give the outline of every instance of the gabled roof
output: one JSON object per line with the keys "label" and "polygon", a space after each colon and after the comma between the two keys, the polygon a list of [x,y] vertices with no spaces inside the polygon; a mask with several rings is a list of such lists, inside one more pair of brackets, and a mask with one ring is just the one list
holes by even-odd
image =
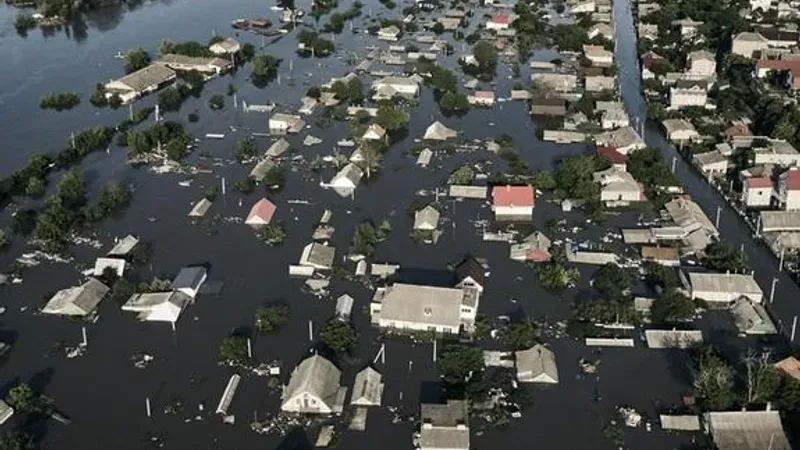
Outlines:
{"label": "gabled roof", "polygon": [[186,288],[193,289],[198,289],[206,277],[207,275],[207,268],[200,266],[191,266],[189,267],[183,267],[175,278],[172,283],[173,290],[178,290]]}
{"label": "gabled roof", "polygon": [[492,191],[493,203],[494,206],[516,207],[533,207],[535,202],[534,190],[532,186],[513,186],[507,185],[505,186],[495,186]]}
{"label": "gabled roof", "polygon": [[610,146],[602,146],[597,146],[598,154],[604,157],[609,160],[612,164],[619,165],[623,165],[627,163],[627,156],[617,151],[616,147]]}
{"label": "gabled roof", "polygon": [[790,190],[792,191],[796,190],[800,190],[800,170],[794,170],[790,169],[780,175],[780,179],[784,184],[786,190]]}
{"label": "gabled roof", "polygon": [[109,290],[107,286],[95,278],[91,278],[86,282],[79,286],[61,290],[56,293],[48,302],[42,310],[43,313],[60,315],[79,316],[84,316],[90,314],[97,306]]}
{"label": "gabled roof", "polygon": [[108,252],[108,256],[125,256],[139,243],[139,239],[134,236],[129,234],[124,238],[115,244],[115,246]]}
{"label": "gabled roof", "polygon": [[367,367],[356,375],[352,391],[351,404],[366,406],[380,406],[384,388],[384,384],[382,380],[382,376],[378,371],[371,367]]}
{"label": "gabled roof", "polygon": [[468,277],[472,278],[479,286],[484,286],[485,282],[485,269],[474,257],[468,256],[461,262],[455,268],[457,283],[460,283]]}
{"label": "gabled roof", "polygon": [[752,188],[756,189],[763,188],[772,188],[773,184],[771,179],[768,177],[757,177],[753,176],[745,178],[744,183],[747,188]]}
{"label": "gabled roof", "polygon": [[710,412],[705,415],[705,421],[716,445],[719,450],[792,450],[784,432],[779,412],[774,411],[744,411]]}
{"label": "gabled roof", "polygon": [[533,382],[558,383],[559,380],[557,366],[554,352],[540,344],[537,344],[528,349],[515,352],[517,375],[520,382]]}
{"label": "gabled roof", "polygon": [[265,225],[270,223],[276,210],[276,205],[267,199],[266,198],[262,198],[252,206],[245,223],[250,224]]}
{"label": "gabled roof", "polygon": [[[287,151],[290,147],[290,143],[283,138],[281,138],[272,144],[266,152],[266,156],[271,157],[278,157]],[[277,117],[273,116],[272,120],[281,121],[284,119]]]}
{"label": "gabled roof", "polygon": [[429,205],[415,213],[414,224],[414,229],[435,230],[438,224],[440,214],[433,206]]}
{"label": "gabled roof", "polygon": [[512,18],[508,15],[507,15],[498,14],[491,17],[490,22],[498,24],[509,24],[512,22]]}
{"label": "gabled roof", "polygon": [[447,127],[440,122],[436,121],[427,128],[425,133],[423,139],[430,140],[445,140],[456,136],[457,132]]}
{"label": "gabled roof", "polygon": [[308,393],[317,397],[324,402],[332,409],[339,391],[340,385],[341,372],[333,363],[319,355],[313,355],[300,363],[293,371],[289,383],[284,392],[284,404],[296,396],[304,393]]}

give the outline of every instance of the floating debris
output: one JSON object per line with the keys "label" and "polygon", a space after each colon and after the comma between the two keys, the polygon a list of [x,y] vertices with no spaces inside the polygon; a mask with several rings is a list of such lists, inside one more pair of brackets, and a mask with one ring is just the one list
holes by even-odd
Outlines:
{"label": "floating debris", "polygon": [[630,407],[619,407],[618,411],[624,422],[626,426],[634,428],[639,426],[642,421],[642,417],[634,408]]}
{"label": "floating debris", "polygon": [[143,369],[147,367],[150,362],[154,360],[154,356],[144,353],[140,353],[132,356],[131,359],[135,367],[139,369]]}
{"label": "floating debris", "polygon": [[311,146],[319,144],[323,142],[322,139],[313,136],[311,135],[307,135],[303,142],[304,147],[305,146]]}

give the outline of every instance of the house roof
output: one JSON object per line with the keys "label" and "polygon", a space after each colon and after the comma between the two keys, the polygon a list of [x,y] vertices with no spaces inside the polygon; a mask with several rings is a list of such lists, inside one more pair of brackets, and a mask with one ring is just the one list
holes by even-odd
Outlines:
{"label": "house roof", "polygon": [[238,41],[230,37],[229,37],[222,40],[211,45],[210,48],[217,48],[229,53],[235,51],[239,49],[240,45]]}
{"label": "house roof", "polygon": [[445,404],[435,403],[421,403],[421,419],[423,423],[431,424],[435,427],[454,427],[458,425],[466,425],[468,420],[467,409],[467,404],[465,400],[448,400]]}
{"label": "house roof", "polygon": [[207,271],[205,267],[199,266],[193,266],[189,267],[182,267],[173,281],[172,286],[175,291],[184,288],[197,289],[207,275]]}
{"label": "house roof", "polygon": [[608,146],[602,146],[597,146],[598,154],[604,157],[609,160],[613,164],[626,164],[627,160],[627,156],[617,151],[616,147]]}
{"label": "house roof", "polygon": [[[515,352],[517,373],[520,382],[542,381],[550,381],[558,382],[558,373],[555,355],[553,351],[540,344],[537,344],[528,349]],[[546,377],[546,380],[541,379]]]}
{"label": "house roof", "polygon": [[447,127],[440,122],[436,121],[427,128],[425,133],[423,139],[430,140],[445,140],[456,136],[457,132]]}
{"label": "house roof", "polygon": [[700,50],[693,51],[688,54],[687,59],[690,61],[694,61],[704,59],[708,60],[715,61],[715,55],[707,50],[702,49]]}
{"label": "house roof", "polygon": [[800,211],[762,211],[760,215],[761,216],[762,232],[785,231],[796,231],[800,230]]}
{"label": "house roof", "polygon": [[415,213],[414,224],[414,229],[429,229],[433,230],[437,227],[440,215],[440,214],[432,205],[428,205]]}
{"label": "house roof", "polygon": [[52,314],[78,316],[85,316],[92,312],[97,306],[109,290],[107,286],[95,278],[89,278],[88,281],[79,286],[61,290],[56,293],[48,302],[42,310],[43,313]]}
{"label": "house roof", "polygon": [[773,184],[771,178],[767,177],[756,177],[752,176],[754,177],[749,177],[745,178],[744,183],[747,188],[772,188]]}
{"label": "house roof", "polygon": [[[288,151],[291,145],[286,139],[280,138],[269,147],[266,153],[266,156],[271,157],[278,157],[287,151]],[[274,116],[271,120],[282,121],[282,119]]]}
{"label": "house roof", "polygon": [[743,296],[735,301],[731,310],[736,325],[740,332],[758,334],[773,334],[777,333],[775,326],[772,322],[763,306],[754,302]]}
{"label": "house roof", "polygon": [[300,262],[325,267],[332,267],[335,259],[335,247],[325,245],[318,243],[309,243],[304,249],[303,254],[304,260]]}
{"label": "house roof", "polygon": [[508,15],[498,14],[493,16],[492,17],[489,21],[493,23],[500,24],[511,24],[512,20],[511,16]]}
{"label": "house roof", "polygon": [[762,42],[766,43],[767,39],[764,36],[757,32],[741,32],[734,37],[733,41],[745,41],[758,42]]}
{"label": "house roof", "polygon": [[294,370],[291,375],[289,383],[284,392],[284,403],[298,395],[304,393],[308,393],[317,397],[333,409],[333,405],[339,392],[341,373],[339,369],[330,361],[316,354],[301,362]]}
{"label": "house roof", "polygon": [[205,197],[204,197],[197,201],[188,215],[191,217],[201,217],[205,215],[212,205],[212,202]]}
{"label": "house roof", "polygon": [[679,254],[677,249],[672,247],[662,247],[644,246],[641,250],[642,258],[657,261],[679,261]]}
{"label": "house roof", "polygon": [[132,295],[121,309],[125,311],[138,312],[138,320],[148,321],[177,322],[183,310],[192,301],[191,297],[182,292],[174,292],[142,293]]}
{"label": "house roof", "polygon": [[124,256],[128,254],[139,242],[138,238],[130,234],[115,244],[115,246],[108,252],[108,256]]}
{"label": "house roof", "polygon": [[384,384],[382,380],[382,376],[378,371],[371,367],[366,367],[356,375],[352,391],[351,404],[372,405],[376,406],[381,404],[381,399],[384,388]]}
{"label": "house roof", "polygon": [[276,210],[276,205],[267,199],[266,198],[262,198],[252,206],[247,218],[245,221],[246,224],[254,224],[265,225],[270,223]]}
{"label": "house roof", "polygon": [[731,138],[741,136],[753,136],[749,128],[746,124],[742,123],[734,123],[724,131],[725,137]]}
{"label": "house roof", "polygon": [[694,202],[686,198],[679,197],[665,204],[665,209],[673,221],[679,226],[687,230],[692,230],[700,228],[704,228],[716,232],[716,229],[714,225],[698,205]]}
{"label": "house roof", "polygon": [[154,86],[162,84],[172,79],[176,76],[176,72],[168,67],[161,64],[152,64],[139,70],[124,76],[116,81],[127,86],[136,91],[143,91]]}
{"label": "house roof", "polygon": [[792,191],[796,190],[800,190],[800,170],[794,170],[790,169],[780,175],[780,179],[784,184],[785,188]]}
{"label": "house roof", "polygon": [[101,277],[106,269],[111,269],[117,276],[121,276],[124,272],[126,266],[126,262],[123,258],[118,258],[98,257],[95,263],[93,275],[97,277]]}
{"label": "house roof", "polygon": [[775,365],[776,370],[784,375],[789,376],[795,379],[800,381],[800,360],[792,356],[790,356],[778,362]]}
{"label": "house roof", "polygon": [[376,137],[381,138],[385,136],[386,132],[386,130],[381,126],[377,124],[371,124],[367,129],[364,134],[364,136],[367,136],[368,134],[378,136]]}
{"label": "house roof", "polygon": [[662,57],[654,52],[650,51],[641,56],[641,64],[643,67],[650,68],[657,65],[667,62],[666,58]]}
{"label": "house roof", "polygon": [[668,330],[649,329],[645,331],[645,338],[649,348],[687,348],[702,344],[703,340],[702,330],[680,330],[676,329]]}
{"label": "house roof", "polygon": [[692,131],[696,133],[695,127],[688,121],[684,119],[667,119],[662,121],[662,124],[666,130],[668,134],[683,131]]}
{"label": "house roof", "polygon": [[779,412],[774,411],[744,411],[710,412],[705,415],[705,421],[716,445],[719,450],[792,450],[783,429]]}
{"label": "house roof", "polygon": [[761,288],[755,280],[752,275],[738,274],[731,274],[704,272],[689,272],[689,279],[693,293],[702,292],[727,293],[748,295],[747,294],[763,295]]}
{"label": "house roof", "polygon": [[798,32],[794,31],[785,30],[775,27],[759,27],[756,31],[769,40],[774,41],[794,42],[795,44],[798,40]]}
{"label": "house roof", "polygon": [[535,203],[535,197],[533,187],[529,185],[525,186],[514,186],[507,185],[503,186],[496,186],[492,189],[493,205],[503,207],[533,207]]}
{"label": "house roof", "polygon": [[455,269],[458,284],[467,277],[471,277],[475,282],[481,286],[484,286],[485,282],[485,269],[474,257],[468,256],[458,264]]}
{"label": "house roof", "polygon": [[618,149],[627,147],[633,145],[637,145],[644,146],[645,144],[643,140],[633,128],[628,126],[615,130],[597,135],[595,139],[598,145],[604,145],[616,147]]}
{"label": "house roof", "polygon": [[461,289],[399,283],[395,283],[382,291],[378,290],[373,300],[382,303],[380,317],[391,321],[420,323],[435,325],[444,325],[454,328],[458,328],[460,324],[460,311],[464,293]]}
{"label": "house roof", "polygon": [[333,177],[332,182],[333,183],[339,180],[345,179],[352,183],[355,187],[359,183],[363,175],[362,169],[353,163],[349,163],[344,167]]}
{"label": "house roof", "polygon": [[178,54],[164,54],[158,62],[159,64],[168,65],[173,64],[180,65],[211,66],[220,69],[224,69],[230,67],[233,63],[230,61],[225,59],[214,57],[209,58],[205,57],[194,57]]}

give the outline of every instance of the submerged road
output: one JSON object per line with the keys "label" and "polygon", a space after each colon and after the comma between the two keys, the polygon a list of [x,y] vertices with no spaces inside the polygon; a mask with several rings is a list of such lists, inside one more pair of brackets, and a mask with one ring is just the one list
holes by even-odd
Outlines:
{"label": "submerged road", "polygon": [[[785,272],[779,273],[777,259],[763,243],[754,239],[751,229],[745,224],[738,214],[714,188],[692,167],[664,137],[656,124],[647,122],[643,137],[648,146],[660,149],[668,161],[677,158],[676,175],[686,191],[700,206],[711,220],[715,220],[718,208],[720,208],[719,236],[730,246],[743,247],[751,266],[755,271],[755,277],[765,294],[765,305],[771,312],[782,332],[791,340],[793,322],[800,316],[800,288]],[[641,94],[637,43],[630,0],[613,0],[613,20],[615,25],[616,57],[619,70],[618,74],[619,86],[622,98],[632,123],[641,123],[646,120],[646,104]],[[775,279],[777,279],[773,302],[769,304],[770,293]]]}

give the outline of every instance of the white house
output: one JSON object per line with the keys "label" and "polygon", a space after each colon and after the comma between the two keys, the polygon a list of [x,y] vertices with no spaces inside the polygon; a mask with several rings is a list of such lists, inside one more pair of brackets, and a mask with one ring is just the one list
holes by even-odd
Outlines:
{"label": "white house", "polygon": [[446,404],[438,404],[422,403],[421,408],[421,424],[419,443],[419,450],[470,450],[470,435],[468,423],[468,410],[466,400],[448,400]]}
{"label": "white house", "polygon": [[508,15],[500,14],[496,14],[491,17],[486,23],[486,29],[491,30],[506,30],[510,28],[512,22],[512,18]]}
{"label": "white house", "polygon": [[122,277],[126,267],[126,261],[121,258],[100,257],[96,259],[93,274],[96,277],[101,277],[106,269],[110,269],[115,273],[117,277]]}
{"label": "white house", "polygon": [[755,52],[761,52],[765,50],[769,47],[769,43],[767,39],[757,32],[742,32],[733,37],[731,53],[749,58],[753,57]]}
{"label": "white house", "polygon": [[384,96],[388,95],[391,91],[392,95],[387,98],[391,98],[397,95],[409,98],[414,97],[419,93],[419,83],[409,77],[388,76],[373,82],[372,89]]}
{"label": "white house", "polygon": [[280,113],[275,113],[269,120],[269,128],[271,132],[282,133],[297,133],[302,130],[305,125],[305,121],[299,116]]}
{"label": "white house", "polygon": [[623,109],[611,109],[603,111],[601,118],[601,127],[605,130],[612,130],[617,128],[629,126],[630,122],[627,112]]}
{"label": "white house", "polygon": [[559,380],[558,372],[555,355],[553,351],[540,344],[537,344],[528,349],[515,352],[515,363],[518,382],[531,383],[558,384]]}
{"label": "white house", "polygon": [[58,291],[48,302],[42,310],[42,313],[55,315],[78,316],[85,316],[92,313],[110,289],[104,284],[95,278],[91,278],[80,286],[65,289]]}
{"label": "white house", "polygon": [[495,186],[492,190],[492,209],[495,215],[495,219],[519,217],[522,218],[532,218],[535,202],[535,193],[533,187],[529,185],[525,186],[514,186],[506,185],[504,186]]}
{"label": "white house", "polygon": [[632,152],[646,147],[646,143],[632,127],[625,126],[612,131],[605,132],[595,136],[595,143],[599,146],[606,146],[614,148],[623,155],[627,155]]}
{"label": "white house", "polygon": [[349,163],[336,174],[327,185],[323,185],[323,187],[328,187],[333,189],[338,194],[343,197],[354,196],[355,190],[363,176],[363,172],[362,169],[353,163]]}
{"label": "white house", "polygon": [[183,267],[172,282],[172,287],[174,291],[181,292],[193,299],[198,295],[200,288],[207,278],[207,268],[200,266]]}
{"label": "white house", "polygon": [[794,168],[793,167],[780,175],[779,180],[777,194],[777,199],[782,208],[787,211],[800,210],[800,170]]}
{"label": "white house", "polygon": [[773,194],[773,185],[772,180],[768,177],[748,177],[744,179],[742,189],[742,202],[748,207],[765,207],[770,205]]}
{"label": "white house", "polygon": [[378,141],[386,139],[386,130],[378,124],[371,124],[364,133],[362,137],[363,140],[378,140]]}
{"label": "white house", "polygon": [[394,25],[390,25],[390,26],[382,28],[378,31],[378,39],[388,41],[397,41],[401,35],[401,31],[398,27]]}
{"label": "white house", "polygon": [[583,45],[584,56],[591,61],[593,66],[604,67],[609,67],[613,65],[613,59],[614,55],[613,52],[606,50],[603,46],[593,45]]}
{"label": "white house", "polygon": [[176,323],[185,307],[192,302],[192,298],[182,292],[174,291],[168,292],[140,293],[132,295],[121,308],[124,311],[134,312],[138,314],[138,319],[142,321],[152,321]]}
{"label": "white house", "polygon": [[229,37],[224,39],[209,46],[209,50],[216,55],[229,55],[238,53],[241,49],[241,45],[238,41],[234,39]]}
{"label": "white house", "polygon": [[378,371],[373,368],[368,366],[356,375],[352,391],[350,404],[358,406],[380,406],[384,387],[382,376]]}
{"label": "white house", "polygon": [[437,229],[440,214],[433,206],[429,205],[415,213],[413,229],[421,231],[432,231]]}
{"label": "white house", "polygon": [[755,302],[761,302],[763,298],[763,293],[760,287],[751,274],[734,274],[695,272],[684,273],[680,272],[681,278],[692,299],[702,299],[712,304],[729,303],[743,296]]}
{"label": "white house", "polygon": [[717,150],[707,152],[695,154],[693,156],[693,163],[706,175],[724,174],[728,169],[730,165],[730,159]]}
{"label": "white house", "polygon": [[761,147],[753,149],[755,165],[768,164],[784,167],[796,167],[800,166],[800,154],[789,142],[782,140],[771,140],[768,147]]}
{"label": "white house", "polygon": [[662,124],[667,134],[667,138],[674,143],[679,143],[692,141],[698,139],[699,135],[692,123],[684,119],[665,119]]}
{"label": "white house", "polygon": [[699,83],[683,82],[679,82],[674,86],[670,87],[670,109],[678,109],[689,106],[694,106],[705,107],[708,101],[707,92],[706,87]]}
{"label": "white house", "polygon": [[283,388],[281,410],[287,412],[310,414],[329,414],[342,412],[347,390],[346,387],[340,386],[341,372],[333,363],[319,355],[313,355],[300,363],[292,372],[289,383]]}
{"label": "white house", "polygon": [[475,315],[464,317],[461,313],[466,301],[473,300],[466,298],[464,289],[428,286],[399,283],[395,283],[390,286],[377,289],[370,306],[371,320],[373,324],[382,328],[405,329],[420,331],[429,331],[448,334],[458,334],[461,326],[471,327],[474,323]]}
{"label": "white house", "polygon": [[625,206],[637,202],[645,201],[644,189],[642,185],[634,179],[632,175],[624,170],[614,167],[612,167],[606,170],[593,173],[594,181],[601,185],[600,200],[608,206]]}
{"label": "white house", "polygon": [[688,68],[688,72],[693,75],[699,77],[705,77],[705,78],[714,76],[716,72],[716,64],[715,55],[708,51],[704,50],[698,50],[689,53],[687,58]]}
{"label": "white house", "polygon": [[127,104],[146,94],[154,92],[176,79],[177,75],[175,71],[161,64],[152,64],[148,66],[110,82],[104,85],[107,99],[117,95],[123,104]]}
{"label": "white house", "polygon": [[594,0],[588,0],[586,1],[579,1],[574,4],[570,8],[573,14],[584,13],[594,13],[596,5]]}
{"label": "white house", "polygon": [[612,26],[608,24],[604,23],[598,23],[589,28],[587,32],[587,36],[589,39],[593,39],[597,37],[600,37],[606,40],[613,40],[614,36],[614,30]]}

